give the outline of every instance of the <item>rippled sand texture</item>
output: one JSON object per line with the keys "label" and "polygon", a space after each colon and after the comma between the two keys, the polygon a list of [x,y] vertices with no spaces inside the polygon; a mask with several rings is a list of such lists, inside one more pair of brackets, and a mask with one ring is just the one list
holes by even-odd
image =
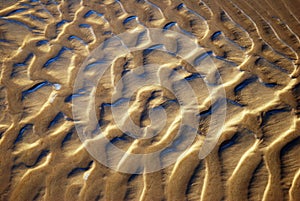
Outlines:
{"label": "rippled sand texture", "polygon": [[[58,1],[12,1],[0,0],[0,60],[1,64],[0,107],[0,200],[24,201],[35,200],[58,201],[89,200],[168,200],[172,201],[193,200],[265,201],[300,200],[300,127],[299,117],[300,97],[299,70],[300,2],[296,0],[254,0],[250,1],[230,0],[206,0],[202,1],[190,0],[128,0],[114,1],[110,0]],[[162,28],[190,33],[197,37],[199,44],[210,51],[223,80],[227,96],[227,117],[222,135],[217,145],[210,155],[203,160],[197,158],[207,128],[210,115],[209,104],[198,109],[201,115],[198,138],[186,154],[173,165],[158,172],[139,175],[124,174],[110,170],[93,159],[84,148],[74,128],[71,109],[72,99],[78,97],[72,90],[74,79],[80,66],[89,53],[106,39],[112,36],[139,27]],[[170,94],[150,87],[139,92],[133,102],[136,110],[132,112],[133,121],[141,126],[149,124],[148,118],[142,118],[141,113],[149,107],[162,104],[169,113],[168,122],[174,122],[179,109],[177,103],[172,103]],[[126,150],[132,141],[126,138],[113,126],[111,114],[108,107],[111,83],[108,85],[100,85],[96,105],[99,117],[109,139]],[[151,61],[158,61],[173,68],[186,65],[155,51],[145,55],[138,52],[119,59],[113,64],[114,70],[110,73],[109,78],[120,79],[122,72]],[[186,76],[191,84],[200,87],[198,92],[199,100],[205,100],[208,96],[204,86],[190,71]],[[153,143],[160,144],[159,135]],[[152,145],[144,142],[144,146]]]}

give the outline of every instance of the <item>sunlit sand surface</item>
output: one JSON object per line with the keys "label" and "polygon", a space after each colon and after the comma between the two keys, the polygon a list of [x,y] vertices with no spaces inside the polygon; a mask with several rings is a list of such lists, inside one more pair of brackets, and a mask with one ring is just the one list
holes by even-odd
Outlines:
{"label": "sunlit sand surface", "polygon": [[[20,1],[0,0],[0,201],[19,201],[42,200],[46,201],[105,200],[117,201],[121,200],[218,201],[261,201],[300,200],[300,122],[299,118],[300,100],[299,56],[300,50],[300,0],[254,0],[250,1],[230,0],[133,0],[35,1]],[[140,174],[128,174],[113,170],[100,163],[89,153],[77,134],[72,108],[74,99],[90,101],[90,97],[82,98],[79,92],[73,91],[77,74],[88,56],[107,39],[127,31],[135,32],[146,28],[156,28],[177,32],[195,37],[197,44],[206,50],[205,55],[211,58],[218,72],[211,70],[203,73],[209,84],[215,86],[221,83],[226,93],[227,113],[220,139],[210,154],[203,159],[199,159],[199,152],[208,131],[213,112],[211,108],[218,102],[210,99],[208,90],[201,76],[184,60],[162,51],[159,46],[149,51],[136,51],[116,59],[98,84],[93,105],[83,109],[89,122],[89,110],[95,110],[99,125],[103,131],[102,136],[89,137],[86,143],[91,145],[104,136],[113,144],[123,150],[135,153],[149,153],[176,140],[175,134],[183,116],[180,103],[172,91],[155,85],[136,88],[142,82],[135,73],[155,74],[157,82],[169,79],[174,70],[193,90],[199,105],[191,108],[199,114],[197,134],[193,142],[174,163],[156,172]],[[129,131],[133,127],[116,110],[118,119],[114,119],[111,107],[120,96],[113,91],[119,82],[130,106],[129,116],[134,124],[144,128],[152,124],[155,130],[148,130],[144,140],[137,140],[124,134],[116,121],[124,121],[122,126]],[[178,81],[181,99],[190,100],[190,90]],[[151,68],[137,69],[154,62],[163,67],[155,70]],[[104,155],[110,151],[109,145],[96,152]],[[150,139],[156,129],[161,130],[156,136]],[[146,39],[141,37],[140,44],[146,43]],[[176,43],[174,47],[180,49],[181,45]],[[206,62],[201,56],[199,62]],[[117,165],[127,165],[128,161]],[[165,151],[166,155],[174,153]],[[156,117],[151,121],[151,115]]]}

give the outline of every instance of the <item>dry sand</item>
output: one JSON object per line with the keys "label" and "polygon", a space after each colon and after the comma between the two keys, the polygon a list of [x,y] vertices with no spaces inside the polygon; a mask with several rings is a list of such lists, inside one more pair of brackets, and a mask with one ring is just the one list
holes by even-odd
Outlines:
{"label": "dry sand", "polygon": [[[299,0],[206,0],[202,1],[190,0],[127,0],[115,1],[111,0],[23,1],[0,0],[0,82],[0,200],[22,201],[39,200],[51,201],[98,200],[154,200],[182,201],[187,200],[216,201],[220,200],[239,201],[249,200],[260,201],[300,200],[300,123],[299,119],[300,97],[299,71],[300,29]],[[227,98],[227,115],[222,134],[217,145],[205,159],[201,160],[197,157],[210,120],[209,104],[199,106],[199,112],[204,115],[200,118],[198,135],[194,143],[176,163],[157,172],[141,174],[127,174],[114,171],[97,162],[86,150],[76,133],[72,112],[73,86],[76,75],[85,58],[107,38],[125,31],[143,27],[154,28],[162,28],[189,33],[195,36],[199,45],[212,52],[212,57],[221,75]],[[114,80],[119,80],[124,72],[146,63],[154,61],[173,69],[181,65],[189,70],[189,65],[169,55],[155,50],[146,55],[141,52],[136,52],[116,60],[106,78],[99,86],[96,95],[95,108],[99,108],[97,114],[105,133],[111,141],[124,135],[114,124],[110,110],[104,105],[109,103]],[[141,126],[149,125],[149,118],[141,114],[149,109],[162,104],[166,109],[168,127],[180,116],[178,104],[171,101],[174,97],[167,90],[154,87],[141,88],[132,99],[131,117],[134,123]],[[133,151],[152,151],[146,147],[161,146],[164,137],[169,135],[166,127],[155,139],[138,144],[128,138],[115,144],[126,151],[132,144],[143,146]],[[201,79],[190,79],[191,86],[195,88],[199,102],[203,104],[209,95]],[[181,73],[186,77],[194,75],[188,70]],[[212,76],[211,80],[217,82],[219,78]]]}

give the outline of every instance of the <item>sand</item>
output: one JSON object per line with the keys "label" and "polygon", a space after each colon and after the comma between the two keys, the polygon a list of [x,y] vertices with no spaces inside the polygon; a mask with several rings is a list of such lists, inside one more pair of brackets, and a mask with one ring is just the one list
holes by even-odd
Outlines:
{"label": "sand", "polygon": [[[299,117],[300,101],[299,57],[300,49],[300,0],[254,0],[250,1],[230,0],[153,0],[51,1],[10,1],[0,0],[0,7],[0,169],[0,200],[24,201],[35,200],[55,201],[92,200],[147,200],[152,201],[161,200],[180,201],[187,200],[216,201],[220,200],[239,201],[247,200],[258,201],[300,200],[300,121]],[[91,54],[98,55],[107,53],[107,58],[121,50],[114,52],[95,50],[107,39],[127,31],[133,34],[151,27],[181,33],[194,38],[197,45],[202,46],[216,68],[209,67],[198,73],[183,59],[166,52],[159,45],[151,51],[135,51],[115,59],[105,72],[92,95],[82,96],[80,91],[74,91],[78,74],[87,62]],[[179,140],[189,147],[175,147],[176,151],[159,153],[176,160],[171,162],[167,159],[149,159],[151,164],[168,164],[155,171],[141,170],[135,162],[114,152],[105,142],[132,153],[145,154],[168,147],[178,139],[175,134],[187,114],[199,113],[196,126],[196,136],[190,141]],[[221,115],[219,109],[211,110],[218,100],[212,100],[202,74],[215,91],[225,90],[226,118],[215,144],[203,160],[198,156],[208,134],[210,126],[222,118],[213,119],[214,114]],[[81,122],[88,124],[84,129],[86,135],[80,134],[77,125],[78,120],[74,108],[74,100],[80,100],[86,107],[77,108],[82,116]],[[134,128],[132,124],[146,129],[145,139],[135,139],[122,132]],[[130,107],[128,116],[122,114],[122,107],[116,107],[114,118],[112,108],[119,97],[125,97]],[[171,77],[176,84],[180,99],[170,90],[152,84],[164,82]],[[158,76],[148,86],[138,87],[146,82],[142,75]],[[101,135],[94,134],[93,114],[102,130]],[[109,153],[118,158],[116,165],[110,157],[102,159],[108,163],[100,163],[99,158]],[[170,47],[183,52],[185,43],[171,43]],[[136,44],[142,47],[147,43],[147,37],[142,36]],[[156,62],[161,68],[137,68]],[[85,73],[93,78],[93,64]],[[193,91],[199,104],[195,107],[191,92]],[[181,106],[191,113],[182,113]],[[182,134],[191,134],[190,129]],[[134,168],[124,173],[127,167]],[[100,61],[97,65],[108,65]],[[193,122],[193,118],[188,118],[188,122]],[[172,77],[175,70],[178,75]],[[121,89],[115,94],[116,88]]]}

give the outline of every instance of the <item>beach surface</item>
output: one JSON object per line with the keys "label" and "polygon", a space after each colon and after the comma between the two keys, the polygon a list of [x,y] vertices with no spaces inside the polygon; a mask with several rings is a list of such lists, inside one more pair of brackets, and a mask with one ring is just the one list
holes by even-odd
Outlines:
{"label": "beach surface", "polygon": [[[119,201],[124,200],[139,201],[222,201],[262,201],[300,200],[300,82],[300,29],[299,0],[253,0],[249,1],[233,0],[82,0],[30,0],[11,1],[0,0],[0,201],[28,201],[32,200],[57,201]],[[110,56],[122,51],[117,48],[113,49],[104,42],[125,32],[135,35],[147,29],[157,29],[169,32],[167,41],[158,36],[150,41],[159,40],[174,51],[189,55],[192,47],[179,40],[173,40],[174,32],[190,37],[204,51],[191,63],[165,50],[163,46],[150,43],[146,35],[139,36],[135,45],[141,48],[110,60]],[[146,161],[148,166],[143,167],[114,151],[113,146],[125,152],[146,155],[161,149],[159,156]],[[216,141],[203,159],[199,156],[211,126],[214,133],[224,111],[226,115],[218,137],[212,138]],[[91,92],[83,96],[80,87],[94,79],[99,65],[108,67]],[[128,125],[135,125],[142,129],[145,138],[137,139],[123,132],[136,128]],[[220,102],[209,95],[223,90],[225,96],[221,97],[227,107],[217,107]],[[128,117],[121,112],[120,99],[128,101]],[[182,138],[175,135],[181,125],[186,126]],[[93,122],[97,122],[102,133],[97,133]],[[83,81],[77,75],[82,71],[86,76]],[[196,136],[189,142],[189,135],[194,130]],[[189,117],[189,112],[198,114],[197,119]],[[104,54],[102,60],[89,58]],[[155,83],[166,83],[170,88],[159,86]],[[76,126],[76,122],[83,123],[83,130]],[[204,66],[197,71],[195,64]],[[78,105],[74,114],[75,103],[82,103]],[[193,97],[198,101],[194,106]],[[196,120],[196,128],[191,124]],[[152,63],[159,67],[151,67]],[[81,115],[79,120],[76,112]]]}

